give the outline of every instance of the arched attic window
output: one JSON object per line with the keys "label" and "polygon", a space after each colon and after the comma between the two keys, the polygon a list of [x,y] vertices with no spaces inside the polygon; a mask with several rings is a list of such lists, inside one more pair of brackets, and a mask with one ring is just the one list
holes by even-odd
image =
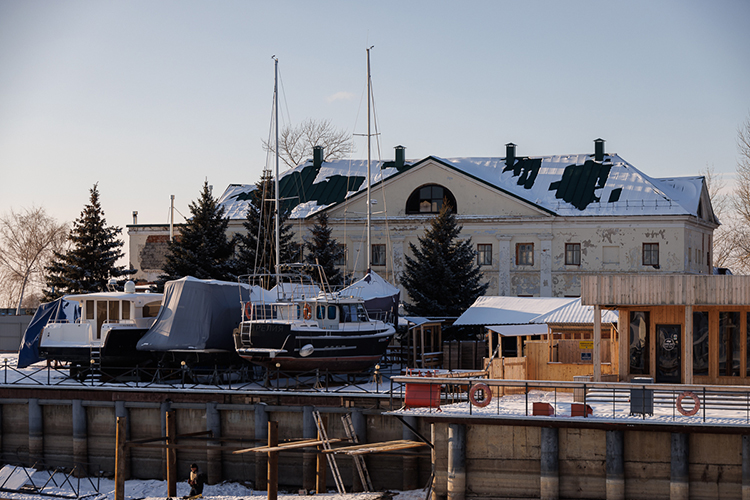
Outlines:
{"label": "arched attic window", "polygon": [[413,191],[409,197],[406,204],[406,214],[434,214],[439,212],[442,207],[444,202],[449,204],[452,213],[457,213],[457,209],[456,200],[454,196],[448,189],[436,184],[429,184],[420,187]]}

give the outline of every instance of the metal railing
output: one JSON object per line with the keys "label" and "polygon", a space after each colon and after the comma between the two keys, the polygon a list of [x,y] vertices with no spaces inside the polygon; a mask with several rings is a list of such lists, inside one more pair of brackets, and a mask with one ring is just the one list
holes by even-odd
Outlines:
{"label": "metal railing", "polygon": [[[750,424],[750,386],[696,385],[646,383],[541,381],[411,376],[394,376],[389,379],[393,385],[391,389],[391,407],[407,407],[410,389],[416,384],[439,385],[441,389],[440,396],[441,409],[425,405],[431,411],[454,411],[471,415],[517,417],[534,417],[534,403],[547,403],[552,407],[554,416],[570,418],[599,418],[651,422],[671,422],[689,424],[745,425]],[[480,388],[479,384],[489,389],[491,394],[489,403],[477,405],[471,401],[470,394]],[[577,409],[581,416],[572,416],[574,405],[583,405]]]}
{"label": "metal railing", "polygon": [[17,385],[30,386],[58,386],[88,388],[134,388],[145,389],[170,387],[176,389],[214,389],[226,391],[272,392],[276,391],[345,394],[365,394],[380,395],[387,398],[391,385],[388,378],[401,374],[401,366],[387,363],[385,358],[370,371],[357,374],[342,374],[320,369],[307,372],[286,372],[279,368],[266,369],[248,364],[226,367],[216,366],[197,368],[184,364],[179,367],[160,366],[152,367],[135,367],[101,368],[97,366],[82,367],[71,377],[69,366],[51,364],[20,369],[10,365],[7,358],[0,365],[0,384],[11,386]]}

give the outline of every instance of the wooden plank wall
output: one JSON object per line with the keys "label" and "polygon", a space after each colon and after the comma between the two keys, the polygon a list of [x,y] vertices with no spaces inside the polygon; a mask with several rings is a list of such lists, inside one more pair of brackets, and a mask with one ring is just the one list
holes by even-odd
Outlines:
{"label": "wooden plank wall", "polygon": [[[558,357],[557,362],[564,363],[576,363],[593,364],[593,356],[591,361],[581,361],[581,352],[592,352],[592,349],[580,350],[580,340],[562,340],[555,340],[553,344],[557,345]],[[601,344],[601,359],[602,363],[607,363],[611,362],[611,341],[602,339]],[[594,341],[587,341],[592,343]]]}
{"label": "wooden plank wall", "polygon": [[750,276],[715,275],[597,275],[593,276],[581,276],[581,300],[583,305],[621,306],[634,305],[746,305],[750,304]]}

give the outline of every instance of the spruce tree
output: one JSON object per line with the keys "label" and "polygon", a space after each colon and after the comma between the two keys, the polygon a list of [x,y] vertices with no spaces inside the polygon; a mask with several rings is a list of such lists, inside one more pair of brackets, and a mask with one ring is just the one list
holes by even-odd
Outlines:
{"label": "spruce tree", "polygon": [[[237,251],[234,264],[236,274],[240,275],[266,272],[271,273],[275,272],[275,254],[274,183],[269,171],[264,171],[263,175],[256,185],[256,189],[250,194],[248,210],[243,226],[246,232],[236,234],[235,239],[237,246]],[[287,223],[289,216],[288,212],[282,212],[280,220],[280,259],[282,264],[298,262],[300,258],[298,245],[293,241],[294,237],[291,224]]]}
{"label": "spruce tree", "polygon": [[489,283],[480,283],[482,276],[480,269],[476,262],[476,253],[471,243],[471,239],[457,240],[462,228],[458,223],[448,204],[444,202],[441,210],[431,222],[423,237],[419,237],[419,248],[410,242],[409,246],[414,257],[405,256],[405,270],[400,276],[400,281],[407,291],[412,301],[406,308],[409,313],[424,316],[460,316],[478,297],[486,292]]}
{"label": "spruce tree", "polygon": [[329,284],[332,286],[339,286],[344,284],[344,277],[340,270],[336,267],[335,262],[345,255],[345,250],[331,236],[332,229],[328,224],[328,215],[322,212],[317,218],[316,222],[310,231],[310,239],[304,244],[308,252],[305,257],[306,262],[312,264],[320,264],[322,267]]}
{"label": "spruce tree", "polygon": [[109,279],[121,277],[135,272],[135,270],[116,265],[117,260],[125,256],[122,250],[123,242],[117,238],[121,234],[122,228],[107,225],[99,199],[98,184],[94,184],[90,191],[89,203],[85,205],[78,219],[73,222],[73,226],[68,236],[70,247],[67,252],[54,252],[53,264],[45,268],[47,273],[46,280],[47,289],[44,293],[46,300],[52,300],[63,295],[105,291]]}
{"label": "spruce tree", "polygon": [[189,209],[192,216],[181,229],[180,234],[170,243],[163,274],[160,278],[160,283],[188,276],[203,279],[234,280],[235,276],[232,272],[232,259],[234,251],[234,242],[228,239],[226,233],[229,220],[224,214],[224,208],[218,205],[217,201],[212,195],[207,181],[205,181],[200,197],[197,202],[191,202]]}

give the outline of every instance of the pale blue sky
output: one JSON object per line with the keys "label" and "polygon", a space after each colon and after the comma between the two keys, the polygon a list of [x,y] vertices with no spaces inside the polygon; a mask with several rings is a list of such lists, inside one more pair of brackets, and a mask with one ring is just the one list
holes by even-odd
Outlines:
{"label": "pale blue sky", "polygon": [[[607,151],[616,153],[650,176],[694,175],[711,164],[719,173],[733,173],[737,161],[736,130],[750,114],[750,3],[746,1],[515,1],[460,2],[412,1],[76,1],[0,0],[0,212],[41,204],[60,220],[74,220],[87,200],[89,188],[97,181],[109,224],[129,225],[133,209],[139,211],[139,223],[167,223],[170,193],[183,215],[207,176],[218,197],[230,183],[255,183],[266,161],[260,139],[268,137],[272,100],[274,54],[279,58],[285,101],[293,124],[308,118],[331,120],[336,127],[364,134],[365,47],[372,45],[372,71],[383,158],[391,158],[395,144],[407,147],[407,157],[504,156],[504,143],[516,142],[519,155],[575,154],[593,152],[593,139],[604,137]],[[357,159],[367,155],[364,140],[357,137]]]}

